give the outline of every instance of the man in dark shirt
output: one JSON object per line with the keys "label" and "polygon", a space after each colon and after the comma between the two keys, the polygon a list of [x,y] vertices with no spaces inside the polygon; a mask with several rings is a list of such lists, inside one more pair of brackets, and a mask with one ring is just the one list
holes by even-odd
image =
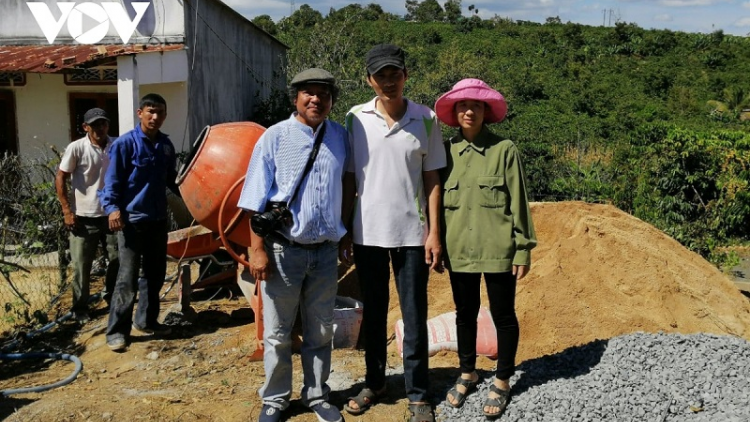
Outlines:
{"label": "man in dark shirt", "polygon": [[[167,136],[159,130],[167,116],[167,107],[164,98],[156,94],[148,94],[141,99],[137,112],[139,123],[136,128],[118,138],[110,149],[110,163],[105,178],[105,186],[100,198],[108,219],[110,229],[118,232],[118,239],[120,267],[110,306],[109,322],[106,333],[107,345],[112,351],[121,351],[126,348],[132,326],[136,330],[146,334],[165,335],[170,333],[170,328],[157,322],[159,311],[159,294],[166,275],[166,250],[168,229],[166,187],[179,195],[175,182],[176,174],[176,159],[174,146]],[[139,305],[133,320],[133,312],[141,264],[142,277],[147,281],[146,296],[139,298]]]}

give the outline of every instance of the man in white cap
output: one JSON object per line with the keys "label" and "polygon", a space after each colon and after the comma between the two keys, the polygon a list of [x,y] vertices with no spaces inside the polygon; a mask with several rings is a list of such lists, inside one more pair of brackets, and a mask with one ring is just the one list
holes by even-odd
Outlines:
{"label": "man in white cap", "polygon": [[[71,143],[67,146],[61,160],[55,180],[56,192],[62,207],[65,227],[70,231],[69,241],[73,268],[73,303],[72,310],[77,321],[84,323],[89,320],[88,305],[90,290],[91,269],[102,234],[106,239],[106,248],[109,262],[106,274],[104,295],[108,297],[113,290],[118,270],[117,238],[108,227],[108,220],[97,196],[97,191],[104,187],[104,178],[109,162],[108,152],[112,143],[108,135],[109,119],[105,111],[99,108],[92,108],[85,113],[82,126],[87,135]],[[71,196],[68,188],[69,183],[73,191]]]}

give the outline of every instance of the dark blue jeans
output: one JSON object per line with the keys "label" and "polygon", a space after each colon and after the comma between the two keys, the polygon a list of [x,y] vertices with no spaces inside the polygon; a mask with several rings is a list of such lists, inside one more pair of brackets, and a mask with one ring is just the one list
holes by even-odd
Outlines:
{"label": "dark blue jeans", "polygon": [[161,221],[134,223],[126,223],[122,231],[118,233],[119,258],[120,264],[117,280],[110,305],[110,311],[106,337],[108,341],[118,337],[127,339],[130,335],[136,294],[141,283],[139,302],[134,321],[138,326],[145,327],[151,326],[157,322],[160,304],[159,299],[160,291],[164,283],[166,274],[167,220]]}
{"label": "dark blue jeans", "polygon": [[425,247],[380,248],[372,246],[354,245],[354,257],[363,300],[363,327],[362,331],[365,335],[366,386],[377,392],[385,386],[385,374],[387,351],[387,322],[389,303],[389,281],[390,275],[389,260],[393,267],[404,325],[403,354],[404,376],[407,396],[410,402],[427,401],[428,377],[427,294],[429,267],[425,262]]}

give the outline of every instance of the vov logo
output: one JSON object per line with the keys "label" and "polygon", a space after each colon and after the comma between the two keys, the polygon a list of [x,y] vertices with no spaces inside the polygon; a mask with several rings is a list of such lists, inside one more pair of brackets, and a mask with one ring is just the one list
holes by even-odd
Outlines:
{"label": "vov logo", "polygon": [[[50,44],[54,43],[63,26],[67,22],[68,33],[80,44],[94,44],[100,42],[106,35],[112,24],[124,44],[127,44],[144,15],[150,4],[149,2],[132,2],[131,4],[136,13],[135,18],[131,21],[123,5],[118,2],[105,2],[99,3],[85,2],[77,5],[73,2],[60,2],[56,3],[61,13],[60,18],[56,20],[49,6],[42,2],[26,2],[39,26]],[[84,32],[84,16],[96,22],[95,26]]]}

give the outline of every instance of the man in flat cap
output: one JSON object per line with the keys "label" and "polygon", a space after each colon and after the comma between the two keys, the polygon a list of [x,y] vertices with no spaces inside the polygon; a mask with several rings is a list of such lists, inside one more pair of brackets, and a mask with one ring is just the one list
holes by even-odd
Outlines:
{"label": "man in flat cap", "polygon": [[[108,135],[109,119],[105,111],[99,108],[92,108],[84,114],[82,126],[86,136],[71,143],[67,146],[61,160],[55,180],[56,192],[62,207],[65,227],[70,231],[69,239],[73,270],[73,301],[72,310],[76,320],[82,323],[89,321],[88,304],[92,264],[102,236],[106,238],[108,265],[106,273],[104,293],[107,299],[114,289],[118,268],[117,238],[108,226],[107,216],[97,196],[97,190],[104,188],[104,177],[109,164],[109,152],[111,141]],[[72,195],[68,189],[68,183],[72,189]]]}
{"label": "man in flat cap", "polygon": [[345,130],[342,126],[326,119],[339,93],[334,77],[323,69],[311,68],[296,74],[290,85],[290,97],[295,109],[290,118],[268,128],[258,141],[252,154],[238,206],[249,212],[251,221],[250,272],[260,284],[263,307],[265,383],[259,391],[263,404],[259,418],[260,422],[280,421],[282,411],[288,407],[292,391],[292,329],[299,308],[302,318],[302,337],[301,356],[304,378],[301,394],[302,402],[314,411],[319,421],[333,422],[342,420],[340,410],[328,403],[329,388],[327,381],[330,370],[335,296],[337,292],[337,256],[339,241],[346,232],[341,218],[342,180],[349,149]]}
{"label": "man in flat cap", "polygon": [[[343,244],[353,243],[353,254],[363,298],[363,323],[366,338],[365,353],[366,369],[365,388],[347,403],[344,410],[355,415],[361,414],[386,393],[387,320],[389,305],[390,265],[393,269],[404,324],[403,355],[405,387],[412,421],[432,421],[434,417],[428,398],[427,283],[430,269],[441,270],[441,245],[439,209],[441,191],[438,170],[447,164],[441,132],[434,112],[426,106],[414,103],[402,96],[407,76],[404,50],[392,44],[381,44],[372,48],[366,55],[367,81],[376,95],[370,102],[353,107],[347,114],[346,121],[352,155],[344,180],[344,220],[353,239],[344,239]],[[356,192],[357,205],[350,216]]]}

